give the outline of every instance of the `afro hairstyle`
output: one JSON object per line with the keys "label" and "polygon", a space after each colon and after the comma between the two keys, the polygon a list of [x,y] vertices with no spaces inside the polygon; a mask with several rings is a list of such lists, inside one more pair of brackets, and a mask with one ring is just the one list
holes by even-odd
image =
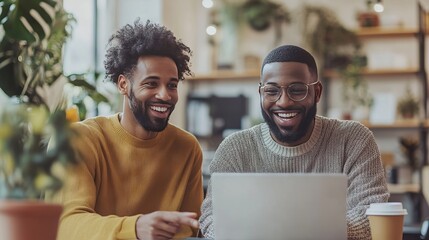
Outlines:
{"label": "afro hairstyle", "polygon": [[192,53],[189,47],[182,43],[181,40],[177,39],[172,32],[163,26],[153,23],[152,24],[148,19],[144,25],[138,18],[133,25],[127,24],[111,36],[108,42],[104,64],[106,72],[106,78],[116,84],[118,80],[119,75],[123,74],[128,77],[132,74],[140,57],[149,55],[167,57],[172,59],[175,63],[177,67],[179,80],[183,80],[185,75],[191,75],[190,64],[190,57]]}

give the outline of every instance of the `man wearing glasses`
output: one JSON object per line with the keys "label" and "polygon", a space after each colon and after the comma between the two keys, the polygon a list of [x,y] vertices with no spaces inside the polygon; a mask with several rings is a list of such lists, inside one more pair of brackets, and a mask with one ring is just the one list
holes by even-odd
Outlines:
{"label": "man wearing glasses", "polygon": [[[345,173],[348,177],[347,212],[348,239],[371,239],[369,223],[365,215],[365,210],[370,203],[387,201],[389,196],[379,152],[373,134],[365,127],[357,122],[332,119],[316,115],[317,107],[322,91],[322,85],[318,78],[317,66],[312,55],[302,48],[291,45],[285,45],[272,50],[265,58],[262,67],[259,91],[262,114],[265,122],[251,128],[232,134],[223,141],[218,148],[210,166],[210,173],[219,172],[256,172]],[[212,202],[211,185],[202,206],[202,215],[200,219],[201,230],[205,237],[214,238],[214,227],[212,215]]]}

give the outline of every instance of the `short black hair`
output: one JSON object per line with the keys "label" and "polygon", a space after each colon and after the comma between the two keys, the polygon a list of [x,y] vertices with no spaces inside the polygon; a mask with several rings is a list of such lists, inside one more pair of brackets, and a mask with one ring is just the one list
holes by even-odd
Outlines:
{"label": "short black hair", "polygon": [[314,58],[309,52],[302,48],[298,46],[292,45],[283,45],[274,49],[268,53],[263,62],[261,69],[261,74],[266,63],[267,64],[275,62],[296,62],[303,63],[307,65],[311,73],[318,78],[318,71],[316,63]]}
{"label": "short black hair", "polygon": [[106,78],[116,84],[118,80],[119,75],[123,74],[128,77],[136,67],[139,57],[148,55],[168,57],[174,61],[177,67],[179,80],[183,80],[185,75],[191,75],[190,67],[190,57],[192,53],[189,47],[182,43],[181,40],[177,39],[172,32],[163,26],[153,23],[148,20],[143,25],[138,18],[133,25],[127,24],[111,36],[108,42],[108,48],[105,57],[104,65],[106,72]]}

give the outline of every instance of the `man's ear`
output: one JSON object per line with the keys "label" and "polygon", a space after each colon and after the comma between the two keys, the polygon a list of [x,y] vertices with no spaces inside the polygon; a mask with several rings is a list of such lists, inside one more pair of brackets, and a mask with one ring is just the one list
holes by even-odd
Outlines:
{"label": "man's ear", "polygon": [[323,87],[321,83],[322,82],[320,82],[316,84],[315,89],[316,102],[319,102],[322,94]]}
{"label": "man's ear", "polygon": [[121,95],[128,95],[128,86],[129,82],[127,78],[123,75],[121,73],[118,78],[117,87]]}

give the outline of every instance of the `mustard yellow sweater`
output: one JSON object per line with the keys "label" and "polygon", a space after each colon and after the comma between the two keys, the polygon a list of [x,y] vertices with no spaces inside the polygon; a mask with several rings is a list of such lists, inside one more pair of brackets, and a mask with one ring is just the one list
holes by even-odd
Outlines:
{"label": "mustard yellow sweater", "polygon": [[[78,140],[74,141],[74,146],[83,162],[67,172],[66,183],[61,191],[54,196],[47,196],[47,200],[64,204],[64,209],[60,222],[58,240],[69,239],[104,239],[136,239],[135,224],[138,216],[160,210],[169,211],[184,211],[197,212],[199,217],[203,195],[201,166],[202,162],[202,151],[195,137],[188,133],[170,124],[152,140],[141,140],[126,132],[120,124],[118,114],[107,117],[97,117],[74,124],[79,134]],[[176,237],[184,237],[195,235],[197,230],[183,227]]]}

